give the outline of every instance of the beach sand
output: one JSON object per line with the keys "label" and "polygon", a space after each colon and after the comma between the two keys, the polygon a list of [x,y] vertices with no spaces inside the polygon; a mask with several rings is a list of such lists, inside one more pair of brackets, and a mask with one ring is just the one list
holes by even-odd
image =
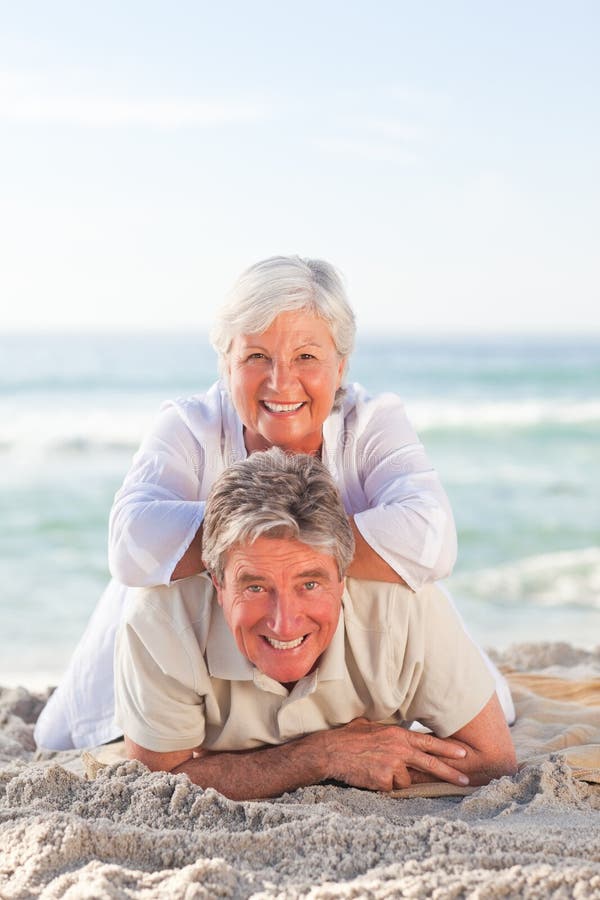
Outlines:
{"label": "beach sand", "polygon": [[519,773],[456,797],[443,785],[441,797],[423,796],[428,787],[385,795],[331,785],[310,786],[269,802],[232,802],[213,790],[198,789],[184,775],[152,774],[137,762],[119,761],[119,745],[92,753],[98,763],[76,751],[57,753],[36,751],[31,731],[45,699],[20,687],[0,690],[0,898],[242,898],[535,897],[600,897],[600,651],[579,651],[565,644],[518,645],[497,658],[509,673],[519,716],[513,732],[520,764]]}

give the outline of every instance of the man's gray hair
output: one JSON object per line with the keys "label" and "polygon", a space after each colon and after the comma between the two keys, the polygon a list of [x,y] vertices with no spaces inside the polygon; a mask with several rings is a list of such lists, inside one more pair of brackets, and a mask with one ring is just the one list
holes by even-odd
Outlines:
{"label": "man's gray hair", "polygon": [[227,554],[236,546],[251,543],[261,536],[298,540],[319,552],[331,555],[336,561],[340,578],[344,575],[354,555],[354,537],[337,486],[325,466],[315,457],[303,454],[287,454],[278,448],[257,452],[229,467],[215,482],[208,496],[203,525],[203,561],[218,583],[222,585]]}
{"label": "man's gray hair", "polygon": [[353,350],[356,329],[355,318],[340,275],[333,266],[326,261],[295,256],[275,256],[256,263],[242,274],[234,286],[227,301],[218,313],[215,325],[211,333],[211,342],[218,355],[221,374],[226,375],[228,354],[234,337],[241,334],[259,334],[267,330],[278,315],[283,312],[306,310],[321,318],[328,324],[339,358],[347,358]]}

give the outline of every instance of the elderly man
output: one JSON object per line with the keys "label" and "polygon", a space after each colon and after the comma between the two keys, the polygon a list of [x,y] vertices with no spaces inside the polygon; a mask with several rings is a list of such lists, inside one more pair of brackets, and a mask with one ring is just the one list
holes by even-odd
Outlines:
{"label": "elderly man", "polygon": [[[353,553],[353,537],[336,485],[317,458],[270,450],[233,465],[215,483],[206,507],[202,552],[209,572],[152,589],[140,589],[131,602],[116,643],[116,719],[126,735],[127,754],[154,769],[185,773],[198,785],[215,788],[233,799],[265,798],[330,778],[372,790],[388,790],[420,781],[444,780],[458,785],[479,784],[516,770],[512,741],[488,671],[443,592],[432,584],[415,594],[405,586],[343,579]],[[433,734],[407,730],[414,719],[428,727]]]}

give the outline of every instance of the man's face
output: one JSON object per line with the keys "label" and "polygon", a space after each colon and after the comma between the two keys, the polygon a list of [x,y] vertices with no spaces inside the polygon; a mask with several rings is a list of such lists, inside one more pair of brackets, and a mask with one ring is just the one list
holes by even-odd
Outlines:
{"label": "man's face", "polygon": [[215,585],[225,617],[240,650],[261,672],[284,684],[294,683],[311,671],[332,639],[339,620],[344,582],[340,580],[335,559],[295,540],[260,537],[253,543],[236,547],[228,554],[222,586]]}

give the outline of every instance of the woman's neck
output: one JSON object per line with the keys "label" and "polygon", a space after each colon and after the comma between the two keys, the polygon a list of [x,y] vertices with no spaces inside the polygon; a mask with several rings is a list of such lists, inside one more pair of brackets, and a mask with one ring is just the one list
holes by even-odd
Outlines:
{"label": "woman's neck", "polygon": [[260,435],[255,432],[249,432],[244,425],[243,434],[244,444],[249,455],[255,452],[265,451],[270,449],[274,446],[276,446],[288,453],[304,453],[315,456],[321,460],[322,455],[322,437],[319,444],[314,449],[293,447],[293,446],[282,444],[275,445],[269,442]]}

